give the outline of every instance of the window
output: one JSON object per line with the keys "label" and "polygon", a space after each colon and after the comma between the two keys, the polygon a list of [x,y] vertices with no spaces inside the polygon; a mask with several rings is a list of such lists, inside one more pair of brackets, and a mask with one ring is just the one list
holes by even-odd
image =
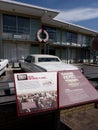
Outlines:
{"label": "window", "polygon": [[9,32],[16,33],[16,16],[10,15],[3,15],[3,32]]}
{"label": "window", "polygon": [[43,26],[43,28],[47,31],[49,35],[49,39],[55,41],[56,41],[56,29],[51,27]]}
{"label": "window", "polygon": [[18,28],[17,26],[18,30],[17,28],[18,32],[19,33],[23,33],[21,34],[28,33],[30,32],[30,22],[28,18],[21,17],[17,17],[17,24]]}
{"label": "window", "polygon": [[29,56],[25,59],[26,62],[31,63],[32,58],[33,57]]}
{"label": "window", "polygon": [[72,43],[77,43],[77,34],[76,33],[68,32],[67,33],[67,42]]}
{"label": "window", "polygon": [[25,17],[23,17],[12,15],[3,14],[3,32],[15,33],[20,34],[29,34],[30,32],[30,19]]}
{"label": "window", "polygon": [[58,58],[49,58],[45,57],[47,58],[43,57],[45,58],[38,58],[38,61],[41,62],[60,62]]}

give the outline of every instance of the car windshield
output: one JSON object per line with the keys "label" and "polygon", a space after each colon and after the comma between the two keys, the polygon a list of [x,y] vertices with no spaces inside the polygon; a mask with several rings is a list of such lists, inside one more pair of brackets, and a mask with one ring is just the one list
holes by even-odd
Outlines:
{"label": "car windshield", "polygon": [[38,58],[38,62],[54,62],[52,61],[56,62],[60,62],[58,58],[54,58],[48,57],[49,58],[43,57],[45,58]]}

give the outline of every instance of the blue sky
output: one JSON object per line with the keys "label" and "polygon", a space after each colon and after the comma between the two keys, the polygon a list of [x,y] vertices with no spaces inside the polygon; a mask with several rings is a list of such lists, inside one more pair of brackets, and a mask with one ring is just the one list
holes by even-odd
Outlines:
{"label": "blue sky", "polygon": [[98,31],[98,0],[12,0],[14,1],[23,2],[25,3],[34,5],[47,8],[57,10],[60,12],[58,16],[55,18],[58,20],[60,20],[64,22],[68,22],[74,24],[88,28],[92,30]]}

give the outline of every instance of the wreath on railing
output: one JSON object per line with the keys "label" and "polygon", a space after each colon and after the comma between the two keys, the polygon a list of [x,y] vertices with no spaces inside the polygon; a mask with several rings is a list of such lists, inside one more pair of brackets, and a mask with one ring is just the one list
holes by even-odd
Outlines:
{"label": "wreath on railing", "polygon": [[[43,29],[39,29],[37,33],[37,37],[40,43],[41,42],[45,42],[46,43],[49,39],[49,35],[47,31]],[[43,39],[42,36],[44,35],[45,35]]]}

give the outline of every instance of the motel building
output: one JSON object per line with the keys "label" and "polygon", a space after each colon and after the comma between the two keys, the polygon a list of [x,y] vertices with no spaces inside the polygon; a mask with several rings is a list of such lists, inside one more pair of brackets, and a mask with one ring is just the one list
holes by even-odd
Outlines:
{"label": "motel building", "polygon": [[11,62],[17,61],[22,58],[20,57],[25,57],[29,54],[50,54],[59,56],[65,63],[71,63],[88,62],[92,62],[93,57],[96,53],[91,48],[92,41],[98,32],[79,26],[66,22],[59,21],[55,19],[58,15],[60,12],[50,9],[36,6],[24,3],[16,2],[17,1],[4,0],[0,0],[0,58],[7,58]]}

